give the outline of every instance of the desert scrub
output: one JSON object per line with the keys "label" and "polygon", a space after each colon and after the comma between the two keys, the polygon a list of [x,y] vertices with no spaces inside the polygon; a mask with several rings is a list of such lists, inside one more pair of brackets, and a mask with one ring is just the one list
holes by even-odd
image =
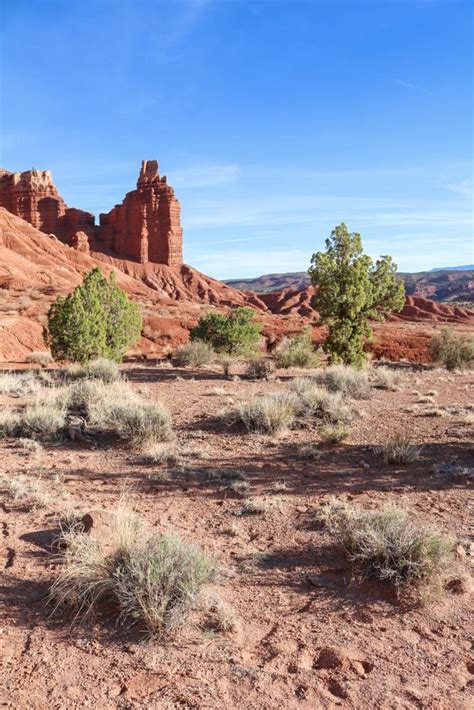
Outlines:
{"label": "desert scrub", "polygon": [[339,365],[332,365],[314,374],[313,378],[316,383],[323,386],[332,391],[336,391],[354,399],[366,399],[369,397],[371,388],[367,371],[353,368],[349,366]]}
{"label": "desert scrub", "polygon": [[143,446],[149,444],[169,440],[172,431],[171,420],[168,410],[159,402],[150,402],[142,400],[127,383],[119,380],[108,384],[95,380],[82,380],[69,387],[68,402],[69,411],[83,415],[90,426],[101,431],[110,431],[135,446]]}
{"label": "desert scrub", "polygon": [[25,358],[26,362],[40,365],[42,367],[46,367],[52,363],[53,359],[51,353],[48,351],[34,351],[27,354]]}
{"label": "desert scrub", "polygon": [[50,590],[49,597],[56,611],[64,609],[74,612],[75,618],[91,616],[103,602],[108,602],[120,622],[140,626],[151,634],[160,634],[184,622],[203,586],[213,580],[216,570],[214,562],[198,547],[182,540],[177,535],[157,533],[146,525],[134,512],[120,508],[115,511],[106,533],[98,538],[73,531],[64,534],[65,550],[62,569]]}
{"label": "desert scrub", "polygon": [[172,433],[171,419],[168,411],[160,402],[142,402],[132,401],[117,403],[109,409],[107,423],[120,437],[134,445],[143,445],[145,441],[149,444],[169,440]]}
{"label": "desert scrub", "polygon": [[474,362],[474,339],[461,333],[457,333],[451,328],[443,328],[440,332],[433,335],[429,343],[429,354],[434,362],[443,366],[449,370],[473,368]]}
{"label": "desert scrub", "polygon": [[53,439],[60,438],[63,433],[66,422],[67,406],[67,401],[64,388],[52,389],[47,389],[43,388],[32,403],[28,404],[21,416],[20,425],[21,432],[26,436],[31,437],[37,437],[47,439]]}
{"label": "desert scrub", "polygon": [[408,434],[402,432],[396,434],[391,438],[381,445],[374,447],[374,453],[381,456],[385,463],[393,463],[408,464],[412,463],[418,459],[422,450],[422,446],[414,444]]}
{"label": "desert scrub", "polygon": [[232,367],[238,362],[236,357],[226,353],[221,353],[218,357],[218,361],[222,369],[223,373],[226,377],[230,376]]}
{"label": "desert scrub", "polygon": [[211,346],[207,343],[200,340],[191,341],[180,347],[177,351],[175,357],[176,364],[182,367],[186,366],[197,367],[202,367],[212,364],[215,360],[216,354]]}
{"label": "desert scrub", "polygon": [[357,573],[363,578],[373,578],[390,582],[399,594],[416,591],[423,598],[426,593],[442,590],[445,575],[449,568],[452,558],[451,543],[438,531],[416,525],[408,512],[394,507],[372,512],[367,512],[355,506],[339,504],[332,502],[320,511],[319,520],[324,523],[329,532],[343,548]]}
{"label": "desert scrub", "polygon": [[320,366],[320,356],[314,349],[312,341],[311,330],[308,326],[299,334],[283,343],[276,354],[276,358],[277,366],[283,368],[297,367],[304,368],[314,368]]}
{"label": "desert scrub", "polygon": [[140,453],[140,461],[145,464],[173,465],[177,463],[178,459],[178,455],[174,447],[167,445],[162,442],[158,442],[153,440],[143,442]]}
{"label": "desert scrub", "polygon": [[371,382],[375,388],[395,391],[399,388],[401,381],[401,377],[399,373],[385,366],[380,366],[375,368],[374,368],[371,374]]}
{"label": "desert scrub", "polygon": [[298,398],[298,408],[300,413],[306,415],[310,415],[318,417],[329,423],[350,423],[354,417],[354,411],[351,405],[346,401],[342,392],[338,391],[331,391],[326,388],[314,383],[314,380],[310,378],[295,378],[291,385],[291,389],[295,392]]}
{"label": "desert scrub", "polygon": [[14,436],[21,432],[21,415],[17,412],[9,408],[5,407],[0,411],[0,438],[5,437]]}
{"label": "desert scrub", "polygon": [[335,424],[327,424],[320,427],[318,431],[320,437],[323,443],[336,444],[343,442],[349,435],[349,430],[341,423],[337,423]]}
{"label": "desert scrub", "polygon": [[297,398],[290,393],[276,393],[259,397],[255,396],[248,400],[241,402],[225,412],[224,417],[230,425],[242,422],[249,432],[269,434],[276,434],[291,428],[295,421],[297,410]]}
{"label": "desert scrub", "polygon": [[0,373],[0,394],[10,396],[23,396],[34,393],[40,389],[41,384],[33,372],[18,374],[8,371]]}
{"label": "desert scrub", "polygon": [[5,474],[0,476],[0,490],[6,495],[14,501],[33,508],[42,508],[47,507],[57,502],[59,497],[64,497],[65,491],[53,481],[45,482],[41,477],[31,477],[23,474],[10,478]]}
{"label": "desert scrub", "polygon": [[97,358],[89,362],[83,366],[73,365],[63,370],[63,374],[66,379],[76,380],[88,378],[101,381],[106,384],[117,381],[121,378],[119,367],[117,363],[106,358]]}
{"label": "desert scrub", "polygon": [[246,372],[247,376],[253,379],[258,379],[269,380],[273,377],[275,370],[274,362],[266,358],[262,357],[250,360],[247,365]]}

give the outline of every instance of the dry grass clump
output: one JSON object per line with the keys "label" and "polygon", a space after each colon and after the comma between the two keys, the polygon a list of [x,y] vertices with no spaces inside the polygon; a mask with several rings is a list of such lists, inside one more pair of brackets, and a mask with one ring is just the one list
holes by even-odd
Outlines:
{"label": "dry grass clump", "polygon": [[35,508],[43,508],[53,504],[61,493],[54,484],[47,484],[39,477],[34,478],[23,474],[10,478],[5,473],[0,476],[0,491],[16,502],[22,503]]}
{"label": "dry grass clump", "polygon": [[410,464],[417,460],[422,450],[422,446],[414,444],[407,433],[399,432],[382,445],[374,447],[374,453],[382,456],[384,463],[391,463]]}
{"label": "dry grass clump", "polygon": [[334,424],[326,424],[319,428],[319,435],[321,439],[324,443],[335,444],[341,443],[344,440],[349,436],[349,432],[345,426],[341,422]]}
{"label": "dry grass clump", "polygon": [[68,380],[78,380],[87,379],[98,380],[106,384],[118,381],[121,377],[119,367],[117,363],[103,357],[92,360],[83,366],[77,365],[72,365],[62,370],[62,375]]}
{"label": "dry grass clump", "polygon": [[235,356],[225,353],[221,353],[218,357],[218,361],[222,368],[224,374],[227,378],[231,372],[231,368],[236,364],[237,360]]}
{"label": "dry grass clump", "polygon": [[54,392],[46,391],[35,401],[27,406],[22,416],[20,425],[22,433],[28,436],[38,436],[45,439],[55,439],[60,437],[63,433],[66,422],[67,407],[65,402]]}
{"label": "dry grass clump", "polygon": [[49,351],[34,351],[27,354],[25,358],[26,362],[40,365],[42,367],[46,367],[53,362],[53,357]]}
{"label": "dry grass clump", "polygon": [[149,402],[132,401],[114,404],[109,410],[108,423],[121,438],[135,445],[143,444],[143,442],[160,442],[170,439],[172,432],[170,415],[167,409],[159,402]]}
{"label": "dry grass clump", "polygon": [[434,362],[443,366],[448,370],[463,369],[471,369],[474,365],[474,338],[456,332],[451,328],[445,327],[440,332],[433,335],[429,343],[429,352],[431,357]]}
{"label": "dry grass clump", "polygon": [[183,366],[200,367],[212,364],[216,358],[216,354],[211,346],[207,343],[200,340],[190,341],[178,349],[175,356],[175,361],[178,366]]}
{"label": "dry grass clump", "polygon": [[316,460],[320,458],[322,453],[320,448],[318,444],[311,443],[309,444],[301,444],[297,445],[294,452],[296,457],[300,459],[307,460]]}
{"label": "dry grass clump", "polygon": [[275,370],[275,366],[272,360],[262,357],[250,360],[246,369],[246,375],[253,379],[258,379],[269,380],[273,377]]}
{"label": "dry grass clump", "polygon": [[43,449],[42,445],[37,441],[33,439],[29,438],[22,438],[17,439],[17,443],[20,449],[26,454],[35,454],[40,453]]}
{"label": "dry grass clump", "polygon": [[320,371],[316,372],[313,378],[316,383],[325,387],[329,390],[334,391],[355,399],[366,399],[369,397],[371,388],[367,371],[363,370],[358,370],[348,366],[340,365],[332,365]]}
{"label": "dry grass clump", "polygon": [[145,441],[141,449],[140,455],[140,459],[143,463],[148,464],[172,465],[176,464],[178,460],[178,456],[174,447],[152,440],[150,441]]}
{"label": "dry grass clump", "polygon": [[70,410],[81,414],[86,417],[88,424],[98,429],[115,433],[121,438],[135,445],[146,445],[167,440],[172,436],[171,419],[168,410],[159,402],[148,402],[141,399],[128,384],[122,381],[118,381],[108,384],[95,380],[83,380],[73,385],[69,390],[68,406]]}
{"label": "dry grass clump", "polygon": [[91,616],[105,602],[116,612],[117,620],[123,623],[138,624],[152,634],[160,634],[184,622],[202,587],[213,579],[216,571],[213,561],[197,547],[180,539],[177,535],[156,533],[133,512],[121,506],[115,512],[106,533],[98,538],[73,531],[67,532],[64,536],[65,547],[64,564],[49,593],[50,600],[55,606],[55,611],[65,609],[74,612],[75,618]]}
{"label": "dry grass clump", "polygon": [[21,431],[21,418],[20,414],[8,408],[0,409],[0,438],[3,437],[14,436]]}
{"label": "dry grass clump", "polygon": [[291,389],[295,391],[298,397],[301,413],[319,417],[328,422],[336,423],[341,422],[346,424],[353,420],[354,414],[353,409],[349,403],[345,401],[345,395],[339,391],[331,391],[325,387],[315,384],[313,378],[295,378],[291,385]]}
{"label": "dry grass clump", "polygon": [[211,629],[223,633],[235,630],[238,624],[238,620],[234,609],[226,602],[214,591],[208,591],[200,596],[201,605],[207,615],[206,626]]}
{"label": "dry grass clump", "polygon": [[371,379],[372,383],[375,388],[394,391],[398,390],[402,379],[400,373],[393,370],[385,366],[381,366],[373,369]]}
{"label": "dry grass clump", "polygon": [[0,373],[0,394],[3,395],[19,397],[34,393],[40,389],[41,384],[32,372],[17,374],[13,372],[6,371]]}
{"label": "dry grass clump", "polygon": [[407,511],[392,507],[373,512],[367,512],[357,507],[332,502],[323,507],[318,517],[328,530],[342,546],[361,578],[373,578],[389,582],[394,585],[398,593],[415,591],[423,595],[428,592],[438,591],[442,589],[444,579],[452,558],[450,542],[438,531],[416,525]]}
{"label": "dry grass clump", "polygon": [[276,434],[291,428],[295,421],[298,403],[296,397],[290,393],[276,393],[263,396],[255,396],[248,400],[239,403],[226,412],[224,416],[231,425],[240,422],[251,432],[269,434]]}

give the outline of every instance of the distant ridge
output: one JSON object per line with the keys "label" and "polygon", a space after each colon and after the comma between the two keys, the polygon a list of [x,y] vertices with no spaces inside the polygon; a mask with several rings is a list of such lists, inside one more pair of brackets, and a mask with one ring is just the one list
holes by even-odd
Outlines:
{"label": "distant ridge", "polygon": [[[425,272],[413,273],[399,273],[399,277],[404,281],[407,295],[415,295],[437,301],[452,302],[474,302],[474,265],[447,269],[440,268]],[[271,293],[287,289],[299,291],[310,285],[310,281],[307,272],[291,272],[287,273],[269,274],[254,278],[226,280],[226,284],[239,290],[256,292],[258,294]]]}
{"label": "distant ridge", "polygon": [[469,264],[471,265],[456,266],[452,267],[443,267],[435,268],[431,270],[432,272],[447,271],[467,271],[474,270],[474,264]]}

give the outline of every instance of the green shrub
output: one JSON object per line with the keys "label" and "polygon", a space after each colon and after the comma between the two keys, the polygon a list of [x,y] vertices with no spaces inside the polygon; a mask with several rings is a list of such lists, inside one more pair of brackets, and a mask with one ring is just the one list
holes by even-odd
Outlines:
{"label": "green shrub", "polygon": [[365,578],[374,578],[391,582],[399,592],[413,588],[424,590],[439,590],[442,586],[443,577],[451,561],[451,545],[439,532],[416,525],[408,512],[392,507],[373,512],[366,512],[354,506],[331,504],[321,511],[320,519],[324,520],[326,526],[342,546],[358,572]]}
{"label": "green shrub", "polygon": [[179,348],[176,353],[175,359],[178,366],[183,366],[200,367],[212,364],[214,362],[216,355],[212,347],[207,342],[196,340],[187,343]]}
{"label": "green shrub", "polygon": [[252,321],[255,312],[251,309],[244,307],[238,307],[229,316],[212,311],[201,317],[196,327],[191,330],[190,334],[192,340],[201,340],[209,343],[216,352],[223,352],[235,355],[245,355],[252,354],[256,349],[260,339],[260,326]]}
{"label": "green shrub", "polygon": [[59,297],[48,311],[48,324],[44,331],[44,338],[55,360],[68,360],[84,363],[101,356],[114,361],[120,361],[129,347],[139,340],[142,324],[142,319],[138,307],[130,302],[125,292],[117,286],[113,270],[108,280],[104,276],[99,268],[95,268],[84,276],[83,283],[65,298]]}
{"label": "green shrub", "polygon": [[319,366],[320,362],[319,354],[315,352],[312,341],[311,328],[306,326],[303,331],[283,344],[276,354],[277,366],[283,368],[297,367],[304,368],[314,368]]}
{"label": "green shrub", "polygon": [[433,335],[429,343],[429,352],[433,361],[442,365],[448,370],[463,369],[470,369],[474,364],[474,339],[460,333],[456,333],[450,328],[443,328],[440,332]]}
{"label": "green shrub", "polygon": [[275,368],[273,361],[263,357],[250,360],[247,366],[246,371],[247,376],[253,379],[259,379],[270,380],[274,374]]}
{"label": "green shrub", "polygon": [[73,530],[64,534],[65,550],[63,567],[50,590],[49,599],[55,606],[55,611],[63,609],[74,611],[76,617],[92,615],[104,602],[122,623],[139,624],[153,634],[160,634],[184,621],[188,612],[195,602],[202,586],[214,579],[216,566],[198,547],[183,541],[176,535],[155,533],[131,511],[119,509],[115,513],[106,533],[97,538]]}

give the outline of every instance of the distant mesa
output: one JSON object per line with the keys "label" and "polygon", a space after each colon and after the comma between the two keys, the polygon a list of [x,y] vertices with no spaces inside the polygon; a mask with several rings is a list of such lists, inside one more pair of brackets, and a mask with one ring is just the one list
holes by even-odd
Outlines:
{"label": "distant mesa", "polygon": [[106,214],[100,214],[98,226],[92,213],[74,208],[68,208],[53,182],[51,172],[47,170],[33,170],[12,173],[6,170],[0,170],[0,206],[28,222],[37,229],[48,234],[53,234],[66,244],[84,252],[95,251],[144,264],[149,262],[171,266],[183,265],[182,248],[182,229],[180,219],[180,205],[171,186],[167,184],[166,176],[160,176],[157,160],[143,160],[136,189],[128,193],[123,201]]}

